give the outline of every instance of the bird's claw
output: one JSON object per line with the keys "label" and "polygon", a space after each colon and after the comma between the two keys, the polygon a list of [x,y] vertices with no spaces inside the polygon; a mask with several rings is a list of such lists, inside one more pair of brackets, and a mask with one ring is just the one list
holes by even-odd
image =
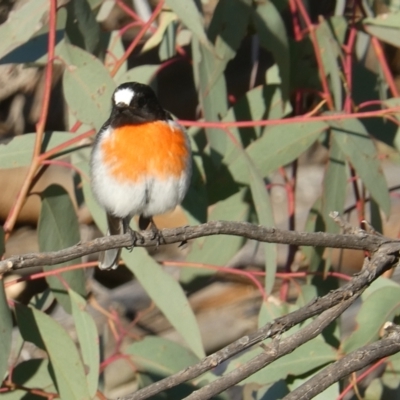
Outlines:
{"label": "bird's claw", "polygon": [[131,242],[132,242],[131,246],[126,247],[126,249],[130,252],[132,251],[138,242],[141,244],[143,244],[145,239],[144,238],[140,233],[128,227],[128,233],[130,234],[131,238]]}

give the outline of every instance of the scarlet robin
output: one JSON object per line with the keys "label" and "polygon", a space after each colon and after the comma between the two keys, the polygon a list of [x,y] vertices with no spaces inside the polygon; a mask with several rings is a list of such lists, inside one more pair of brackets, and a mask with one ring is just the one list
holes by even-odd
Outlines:
{"label": "scarlet robin", "polygon": [[[106,210],[109,236],[128,232],[131,217],[138,215],[140,230],[150,226],[156,235],[158,231],[151,217],[174,209],[183,200],[189,185],[191,174],[191,153],[188,138],[184,130],[159,103],[154,92],[149,86],[135,82],[127,82],[117,87],[113,94],[111,114],[96,136],[91,156],[91,181],[93,193],[97,201]],[[117,269],[121,249],[112,249],[99,254],[99,269]]]}

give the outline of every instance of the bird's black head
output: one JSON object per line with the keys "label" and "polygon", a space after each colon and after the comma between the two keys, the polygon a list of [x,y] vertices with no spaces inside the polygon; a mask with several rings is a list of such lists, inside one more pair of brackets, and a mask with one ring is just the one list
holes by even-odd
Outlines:
{"label": "bird's black head", "polygon": [[127,124],[148,122],[158,120],[164,120],[168,119],[168,114],[159,103],[154,91],[147,85],[134,82],[126,82],[117,87],[112,96],[112,111],[110,121],[112,126],[115,127],[121,126]]}

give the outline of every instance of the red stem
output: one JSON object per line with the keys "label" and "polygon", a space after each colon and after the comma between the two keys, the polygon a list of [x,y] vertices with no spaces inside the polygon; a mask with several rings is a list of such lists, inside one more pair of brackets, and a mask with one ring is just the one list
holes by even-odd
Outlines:
{"label": "red stem", "polygon": [[322,58],[317,39],[315,31],[315,27],[312,23],[304,6],[302,0],[295,0],[298,9],[304,20],[311,39],[316,59],[318,66],[318,70],[324,94],[324,97],[330,110],[334,110],[334,106],[327,79],[324,69]]}
{"label": "red stem", "polygon": [[4,225],[4,230],[6,234],[5,238],[8,239],[9,236],[15,225],[18,216],[24,204],[34,178],[40,166],[39,160],[45,125],[47,119],[51,90],[53,70],[53,65],[55,49],[56,23],[57,14],[56,16],[57,0],[49,0],[50,4],[49,21],[48,46],[48,56],[45,71],[45,86],[41,112],[38,123],[36,125],[36,134],[32,161],[22,186],[15,202],[9,213]]}
{"label": "red stem", "polygon": [[153,12],[150,18],[143,26],[143,27],[135,38],[129,46],[121,58],[116,64],[111,72],[111,75],[113,78],[120,68],[134,50],[146,32],[162,10],[164,4],[164,0],[160,0]]}
{"label": "red stem", "polygon": [[377,58],[381,66],[386,81],[393,96],[394,97],[399,97],[399,92],[396,85],[389,67],[384,53],[381,44],[377,38],[371,35],[371,39],[374,50]]}
{"label": "red stem", "polygon": [[240,128],[260,126],[282,125],[317,121],[338,121],[346,119],[356,119],[369,118],[384,117],[387,115],[395,114],[400,112],[400,106],[392,107],[382,110],[368,111],[349,114],[347,113],[338,113],[320,116],[307,117],[303,116],[281,119],[276,119],[253,121],[243,121],[221,122],[196,121],[186,120],[181,120],[177,121],[182,125],[188,127],[192,126],[206,128],[217,128],[222,129],[234,127]]}
{"label": "red stem", "polygon": [[374,370],[379,367],[382,363],[386,362],[387,358],[388,357],[385,357],[374,364],[361,374],[359,375],[355,381],[356,382],[351,382],[340,394],[337,398],[336,400],[343,400],[345,396],[350,390],[354,388],[354,386],[358,383]]}

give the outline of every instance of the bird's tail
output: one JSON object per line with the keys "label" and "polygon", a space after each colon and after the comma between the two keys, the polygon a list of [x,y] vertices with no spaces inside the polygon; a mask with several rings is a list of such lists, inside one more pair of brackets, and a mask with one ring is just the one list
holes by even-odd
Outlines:
{"label": "bird's tail", "polygon": [[[118,267],[119,257],[120,259],[121,248],[116,249],[111,249],[104,251],[99,254],[99,268],[102,270],[115,269]],[[108,235],[118,235],[124,233],[124,226],[122,218],[115,217],[107,213]]]}

